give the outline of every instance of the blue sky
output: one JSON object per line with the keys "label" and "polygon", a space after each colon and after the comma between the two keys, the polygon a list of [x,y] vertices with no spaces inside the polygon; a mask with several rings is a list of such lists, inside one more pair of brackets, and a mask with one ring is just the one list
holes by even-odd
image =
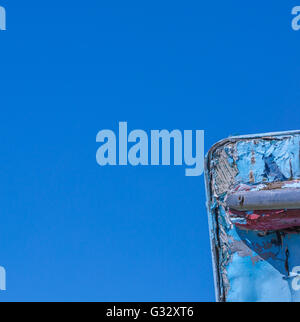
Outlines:
{"label": "blue sky", "polygon": [[1,101],[0,134],[0,264],[7,269],[7,292],[0,292],[0,301],[213,301],[214,294],[203,177],[185,177],[183,167],[98,167],[95,158],[97,146],[95,138],[98,131],[107,128],[117,131],[118,121],[127,121],[129,130],[136,129],[205,129],[205,151],[213,144],[228,135],[299,129],[300,119],[300,95],[299,72],[300,33],[291,29],[291,10],[299,1],[254,1],[247,3],[239,1],[107,1],[91,0],[13,1],[1,0],[0,4],[7,8],[7,32],[0,32],[1,59],[0,96]]}

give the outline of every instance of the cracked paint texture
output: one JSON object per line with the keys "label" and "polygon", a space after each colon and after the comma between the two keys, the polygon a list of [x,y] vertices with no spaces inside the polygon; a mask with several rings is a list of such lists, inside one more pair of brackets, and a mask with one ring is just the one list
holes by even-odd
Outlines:
{"label": "cracked paint texture", "polygon": [[[299,158],[300,136],[300,131],[296,131],[239,137],[231,137],[219,142],[212,147],[206,157],[206,175],[207,203],[214,271],[216,294],[217,301],[281,301],[292,302],[300,301],[300,290],[297,290],[298,276],[295,272],[295,267],[300,266],[300,228],[296,227],[277,231],[249,231],[240,229],[231,221],[225,201],[228,193],[237,186],[249,185],[254,187],[263,184],[300,179],[300,162]],[[295,187],[299,187],[299,183],[295,183]]]}

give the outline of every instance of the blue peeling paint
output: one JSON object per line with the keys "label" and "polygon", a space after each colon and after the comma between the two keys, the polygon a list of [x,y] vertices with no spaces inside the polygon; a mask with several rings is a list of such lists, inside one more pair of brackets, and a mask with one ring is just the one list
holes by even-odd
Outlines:
{"label": "blue peeling paint", "polygon": [[[212,194],[208,193],[209,219],[212,247],[214,255],[215,275],[218,300],[233,301],[300,301],[300,290],[295,290],[297,274],[291,273],[294,267],[300,266],[300,234],[296,232],[291,233],[275,232],[264,235],[258,232],[238,230],[229,220],[223,202],[227,192],[218,195],[214,186],[218,184],[218,177],[215,171],[215,165],[219,163],[218,154],[211,153],[224,148],[228,158],[228,163],[231,167],[236,166],[237,171],[233,184],[251,184],[256,185],[291,179],[300,179],[300,165],[299,156],[300,136],[299,131],[291,134],[287,133],[271,134],[265,139],[259,136],[235,138],[235,140],[224,141],[225,147],[220,142],[217,147],[212,149],[207,158],[206,186],[214,189]],[[299,188],[300,183],[292,183],[285,186]],[[237,221],[243,220],[238,217]]]}

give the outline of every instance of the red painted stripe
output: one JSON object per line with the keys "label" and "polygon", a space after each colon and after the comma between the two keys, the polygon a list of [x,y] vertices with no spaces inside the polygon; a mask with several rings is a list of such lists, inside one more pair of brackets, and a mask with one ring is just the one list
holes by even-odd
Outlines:
{"label": "red painted stripe", "polygon": [[278,210],[258,210],[247,212],[238,211],[230,209],[229,214],[232,219],[238,219],[236,218],[244,219],[246,223],[235,223],[235,225],[242,229],[250,230],[267,231],[281,230],[294,227],[300,227],[300,209]]}

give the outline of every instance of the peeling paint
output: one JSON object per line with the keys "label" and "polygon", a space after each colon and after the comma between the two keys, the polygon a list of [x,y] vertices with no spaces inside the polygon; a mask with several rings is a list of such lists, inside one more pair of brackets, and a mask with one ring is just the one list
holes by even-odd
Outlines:
{"label": "peeling paint", "polygon": [[[226,204],[227,195],[233,191],[268,191],[272,189],[300,189],[300,162],[299,158],[300,150],[300,131],[276,133],[239,137],[231,137],[220,142],[213,146],[206,157],[206,173],[207,201],[216,291],[217,301],[300,301],[300,291],[293,290],[290,272],[295,266],[300,266],[300,228],[290,224],[277,231],[267,229],[259,231],[244,230],[239,227],[248,223],[247,219],[256,220],[266,219],[265,214],[255,211],[243,212],[243,216],[231,214]],[[289,219],[281,216],[294,217],[298,220],[300,212],[296,209],[285,212],[286,209],[277,209],[279,223]],[[240,199],[241,206],[247,204],[247,200]],[[268,210],[267,215],[272,215]]]}

